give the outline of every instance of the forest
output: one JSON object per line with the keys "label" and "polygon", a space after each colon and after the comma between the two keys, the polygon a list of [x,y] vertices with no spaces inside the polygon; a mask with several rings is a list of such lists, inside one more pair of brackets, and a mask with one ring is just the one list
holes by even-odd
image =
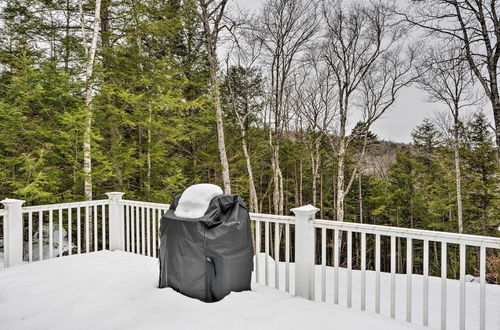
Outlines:
{"label": "forest", "polygon": [[[23,199],[30,205],[106,198],[104,192],[123,191],[128,199],[167,203],[190,184],[206,182],[221,185],[226,193],[240,194],[252,212],[289,214],[290,208],[310,203],[320,208],[318,218],[494,236],[498,236],[500,221],[500,175],[498,155],[500,102],[497,80],[500,49],[498,8],[494,1],[485,1],[477,9],[467,1],[343,1],[265,0],[258,11],[246,12],[228,0],[5,0],[0,7],[0,196]],[[412,85],[424,91],[428,102],[440,104],[446,109],[414,125],[411,143],[384,141],[374,133],[371,126],[388,111],[406,111],[394,106],[402,89]]]}

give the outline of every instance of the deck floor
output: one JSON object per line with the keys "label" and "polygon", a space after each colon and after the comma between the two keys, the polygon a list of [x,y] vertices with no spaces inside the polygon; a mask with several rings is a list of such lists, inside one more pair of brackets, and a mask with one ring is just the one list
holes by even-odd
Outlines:
{"label": "deck floor", "polygon": [[93,253],[54,259],[0,270],[0,329],[7,329],[223,329],[319,329],[324,327],[340,329],[418,329],[422,327],[382,316],[324,303],[308,301],[255,283],[251,292],[233,293],[218,303],[207,304],[184,296],[170,289],[157,289],[158,264],[156,259],[124,252],[101,251]]}

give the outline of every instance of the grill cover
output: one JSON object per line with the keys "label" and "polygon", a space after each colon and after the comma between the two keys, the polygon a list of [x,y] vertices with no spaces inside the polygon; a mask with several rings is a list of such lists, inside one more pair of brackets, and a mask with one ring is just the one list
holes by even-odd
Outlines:
{"label": "grill cover", "polygon": [[232,291],[250,290],[251,275],[253,268],[253,248],[249,213],[244,203],[238,195],[221,195],[212,199],[204,215],[200,218],[190,219],[177,217],[174,213],[181,195],[178,195],[161,219],[160,232],[160,248],[159,255],[160,269],[159,288],[170,287],[187,296],[207,302],[219,301]]}

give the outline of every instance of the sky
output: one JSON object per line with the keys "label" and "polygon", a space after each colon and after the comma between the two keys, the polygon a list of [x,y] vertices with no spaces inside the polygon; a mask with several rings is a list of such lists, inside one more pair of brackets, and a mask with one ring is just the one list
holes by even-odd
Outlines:
{"label": "sky", "polygon": [[[386,140],[390,140],[398,142],[411,142],[411,131],[426,118],[432,117],[437,112],[446,111],[446,107],[438,103],[429,103],[425,101],[426,97],[425,93],[416,87],[411,86],[401,90],[394,106],[387,112],[376,122],[372,125],[372,131],[379,136],[380,139]],[[250,10],[257,10],[261,5],[264,0],[234,0],[239,8]],[[484,112],[492,123],[492,113],[491,109],[485,101],[485,107]],[[351,128],[356,122],[358,118],[355,118],[349,123]]]}

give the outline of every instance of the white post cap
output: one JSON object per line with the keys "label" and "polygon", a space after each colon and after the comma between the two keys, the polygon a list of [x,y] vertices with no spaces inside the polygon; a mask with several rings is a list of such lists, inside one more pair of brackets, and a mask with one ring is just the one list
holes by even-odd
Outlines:
{"label": "white post cap", "polygon": [[314,214],[320,209],[310,204],[307,204],[307,205],[291,209],[292,212],[297,215],[300,214]]}
{"label": "white post cap", "polygon": [[118,200],[122,199],[122,196],[126,193],[120,192],[110,192],[106,193],[106,194],[110,200]]}
{"label": "white post cap", "polygon": [[22,200],[14,199],[7,198],[1,201],[0,202],[6,206],[11,205],[21,204],[21,205],[25,203],[25,200]]}

